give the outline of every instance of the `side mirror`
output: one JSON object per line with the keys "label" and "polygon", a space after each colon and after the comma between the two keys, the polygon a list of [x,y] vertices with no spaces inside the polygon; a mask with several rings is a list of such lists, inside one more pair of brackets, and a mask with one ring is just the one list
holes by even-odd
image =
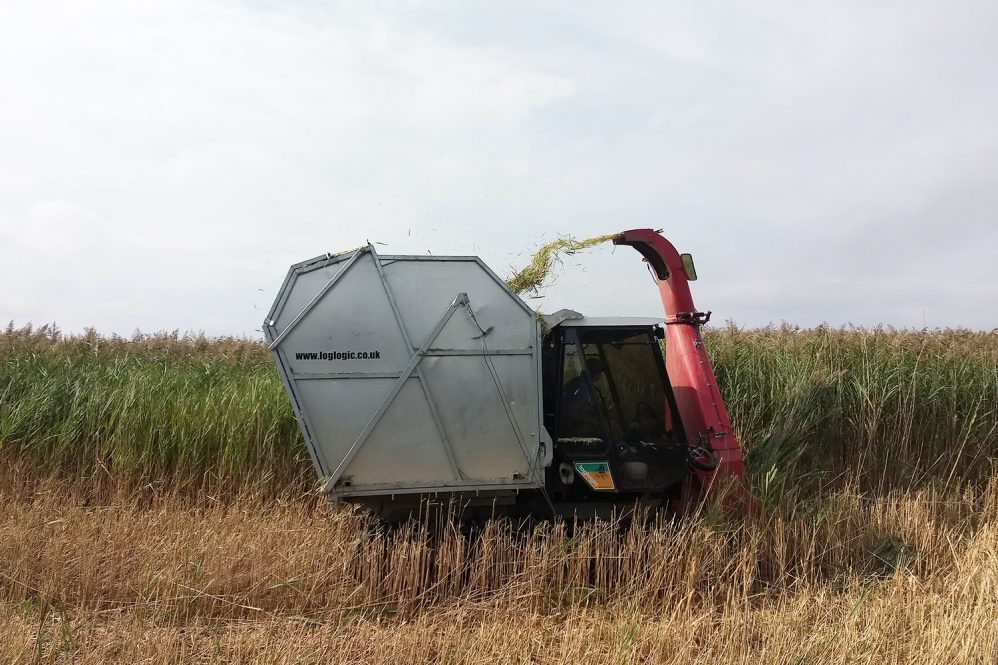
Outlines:
{"label": "side mirror", "polygon": [[688,281],[697,281],[697,275],[692,256],[690,253],[682,253],[681,257]]}

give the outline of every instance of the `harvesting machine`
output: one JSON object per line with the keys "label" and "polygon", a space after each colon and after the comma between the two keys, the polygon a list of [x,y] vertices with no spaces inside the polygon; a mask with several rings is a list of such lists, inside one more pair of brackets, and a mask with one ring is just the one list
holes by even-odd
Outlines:
{"label": "harvesting machine", "polygon": [[612,242],[637,249],[651,268],[664,305],[665,319],[585,317],[567,310],[541,318],[477,257],[379,255],[371,244],[349,252],[319,256],[291,267],[263,327],[323,490],[332,500],[359,503],[388,521],[403,518],[436,501],[455,500],[467,511],[509,514],[603,516],[639,504],[681,511],[722,490],[729,501],[750,501],[743,480],[743,458],[699,332],[711,315],[695,309],[688,282],[696,278],[693,260],[652,229],[637,229],[616,234]]}

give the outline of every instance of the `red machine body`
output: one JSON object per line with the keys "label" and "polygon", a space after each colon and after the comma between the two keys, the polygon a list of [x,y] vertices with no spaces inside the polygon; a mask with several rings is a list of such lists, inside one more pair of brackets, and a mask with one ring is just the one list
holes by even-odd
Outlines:
{"label": "red machine body", "polygon": [[755,505],[745,482],[742,449],[733,429],[700,333],[700,328],[709,318],[710,313],[699,312],[695,307],[690,290],[686,266],[681,255],[671,243],[653,229],[635,229],[623,232],[613,239],[614,244],[632,246],[645,258],[657,283],[665,312],[666,335],[665,342],[666,368],[690,445],[708,448],[718,458],[718,466],[712,471],[695,470],[683,489],[680,508],[684,509],[706,494],[724,492],[725,505],[739,504],[746,509]]}

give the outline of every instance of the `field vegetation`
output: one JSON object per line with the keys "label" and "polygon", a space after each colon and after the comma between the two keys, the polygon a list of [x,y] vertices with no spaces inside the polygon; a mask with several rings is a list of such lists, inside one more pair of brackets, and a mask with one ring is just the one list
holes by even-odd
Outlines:
{"label": "field vegetation", "polygon": [[313,492],[311,469],[269,352],[257,341],[163,334],[116,338],[10,326],[0,337],[0,662],[531,662],[836,663],[873,662],[998,662],[998,477],[992,468],[998,447],[998,332],[771,328],[710,330],[706,341],[733,419],[748,450],[751,484],[768,508],[759,519],[739,520],[707,508],[680,523],[545,525],[525,531],[498,520],[471,538],[450,528],[379,531],[349,510],[329,506]]}
{"label": "field vegetation", "polygon": [[[858,482],[863,490],[916,487],[939,482],[982,481],[989,477],[998,440],[998,332],[944,331],[923,332],[825,328],[798,330],[787,326],[745,331],[732,326],[707,330],[705,338],[735,426],[746,446],[757,489],[777,495],[789,488],[772,485],[790,476],[796,489]],[[240,487],[248,479],[268,478],[279,489],[309,468],[295,419],[267,348],[257,340],[160,333],[130,337],[64,336],[55,327],[9,328],[0,337],[0,447],[28,455],[50,468],[86,473],[101,469],[158,480],[170,476],[179,480],[234,479]]]}

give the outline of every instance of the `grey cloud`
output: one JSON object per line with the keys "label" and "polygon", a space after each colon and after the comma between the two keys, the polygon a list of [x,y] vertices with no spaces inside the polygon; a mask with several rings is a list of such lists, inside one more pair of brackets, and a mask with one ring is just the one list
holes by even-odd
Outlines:
{"label": "grey cloud", "polygon": [[[664,227],[679,248],[694,251],[702,277],[695,287],[698,304],[749,326],[778,320],[921,326],[923,309],[929,325],[998,328],[998,273],[993,256],[998,240],[998,108],[997,7],[985,2],[834,3],[830,5],[711,3],[674,7],[644,2],[627,11],[574,3],[493,5],[380,3],[335,7],[316,2],[30,2],[19,0],[0,5],[0,80],[4,119],[0,128],[0,252],[0,317],[114,330],[192,328],[215,333],[252,333],[290,263],[323,252],[381,240],[392,252],[477,253],[503,275],[525,260],[530,249],[560,233],[584,236],[629,227]],[[535,306],[550,310],[565,306],[595,314],[656,314],[659,301],[636,254],[604,247],[571,259]],[[942,265],[940,279],[927,280],[926,265]]]}

